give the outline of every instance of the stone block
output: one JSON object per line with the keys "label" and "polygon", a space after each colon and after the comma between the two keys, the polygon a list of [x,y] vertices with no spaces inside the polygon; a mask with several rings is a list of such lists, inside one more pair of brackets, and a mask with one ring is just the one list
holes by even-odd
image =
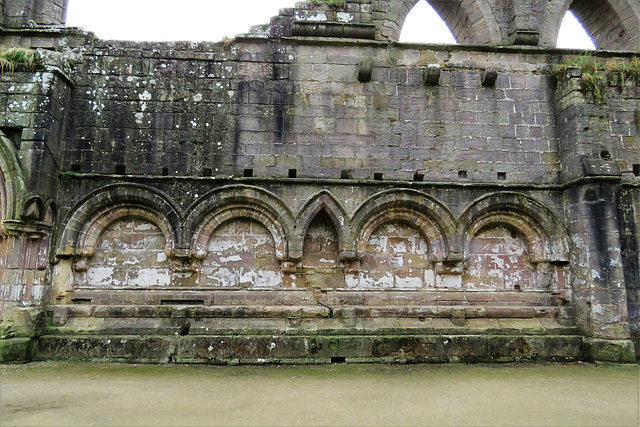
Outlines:
{"label": "stone block", "polygon": [[589,360],[606,362],[627,363],[636,363],[636,354],[634,342],[629,340],[608,340],[593,338],[584,338],[585,354]]}

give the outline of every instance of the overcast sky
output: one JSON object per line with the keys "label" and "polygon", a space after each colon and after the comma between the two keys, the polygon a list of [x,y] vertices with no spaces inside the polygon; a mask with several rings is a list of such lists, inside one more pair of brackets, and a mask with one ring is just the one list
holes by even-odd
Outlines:
{"label": "overcast sky", "polygon": [[[268,23],[271,16],[277,15],[280,8],[293,7],[297,0],[134,0],[69,0],[67,24],[73,26],[80,26],[102,38],[141,41],[169,41],[173,40],[214,41],[248,32],[251,26]],[[409,15],[402,32],[401,41],[408,42],[443,43],[455,43],[453,37],[443,22],[426,1],[418,3]],[[564,21],[557,47],[586,49],[593,48],[593,44],[575,18],[568,16]]]}

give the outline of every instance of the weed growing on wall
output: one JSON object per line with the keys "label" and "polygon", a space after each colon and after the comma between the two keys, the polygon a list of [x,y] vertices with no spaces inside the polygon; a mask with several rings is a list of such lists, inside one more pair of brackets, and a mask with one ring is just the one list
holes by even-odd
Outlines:
{"label": "weed growing on wall", "polygon": [[620,92],[628,80],[640,81],[640,57],[635,57],[628,63],[622,63],[615,59],[604,61],[590,55],[586,55],[577,58],[565,64],[557,66],[552,71],[552,76],[558,80],[565,78],[570,69],[579,69],[581,72],[581,88],[584,93],[591,93],[595,102],[598,103],[606,99],[606,94],[605,90],[607,86],[615,86]]}
{"label": "weed growing on wall", "polygon": [[13,47],[9,48],[0,48],[0,73],[6,71],[10,72],[17,71],[33,71],[37,69],[39,65],[39,60],[36,50],[18,47]]}
{"label": "weed growing on wall", "polygon": [[318,6],[324,4],[325,4],[333,8],[342,8],[346,6],[347,1],[345,0],[309,0],[309,4]]}

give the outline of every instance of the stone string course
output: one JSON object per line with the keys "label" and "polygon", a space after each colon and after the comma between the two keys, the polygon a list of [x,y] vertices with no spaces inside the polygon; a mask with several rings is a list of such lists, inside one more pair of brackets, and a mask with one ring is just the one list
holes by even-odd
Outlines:
{"label": "stone string course", "polygon": [[[640,350],[640,79],[637,70],[640,51],[640,10],[633,0],[513,1],[507,6],[495,0],[432,2],[460,44],[448,46],[397,43],[402,25],[416,0],[347,0],[343,8],[303,1],[231,41],[151,43],[97,40],[91,33],[64,26],[67,3],[60,0],[0,0],[0,44],[37,49],[41,65],[33,72],[0,73],[0,231],[0,360],[65,359],[198,363],[445,362],[449,361],[582,360],[633,361]],[[590,56],[608,69],[601,98],[586,87],[589,70],[563,65],[585,63],[584,53],[554,49],[561,18],[569,8],[582,20],[600,50]]]}

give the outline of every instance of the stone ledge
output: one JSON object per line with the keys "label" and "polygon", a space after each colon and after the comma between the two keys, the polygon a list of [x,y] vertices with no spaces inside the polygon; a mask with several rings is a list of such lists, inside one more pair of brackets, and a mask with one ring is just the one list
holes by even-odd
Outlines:
{"label": "stone ledge", "polygon": [[30,338],[14,338],[12,339],[8,339],[0,340],[0,363],[25,363],[31,361],[34,348],[34,341]]}
{"label": "stone ledge", "polygon": [[62,326],[53,326],[48,329],[46,335],[71,336],[162,336],[166,337],[183,336],[264,336],[278,335],[315,337],[320,336],[350,336],[433,335],[498,335],[502,336],[521,335],[547,336],[554,335],[578,335],[578,328],[574,326],[566,326],[554,319],[468,319],[462,324],[457,319],[443,318],[420,319],[416,318],[382,318],[346,319],[327,318],[321,319],[267,318],[218,318],[214,319],[196,318],[181,319],[173,318],[148,319],[82,318],[72,318]]}
{"label": "stone ledge", "polygon": [[479,305],[465,306],[461,305],[433,306],[347,306],[336,307],[330,312],[328,308],[320,306],[271,306],[267,305],[237,306],[164,306],[147,305],[143,306],[121,305],[69,305],[53,307],[53,317],[61,322],[69,318],[247,318],[340,318],[450,318],[458,314],[465,319],[478,318],[521,318],[525,319],[540,318],[570,318],[572,310],[560,307],[548,306],[523,306]]}
{"label": "stone ledge", "polygon": [[171,337],[107,336],[66,337],[62,336],[44,336],[38,342],[36,360],[72,360],[141,363],[271,364],[300,363],[361,362],[422,363],[478,362],[573,361],[586,359],[581,336],[516,336],[430,335],[400,336],[228,336]]}

